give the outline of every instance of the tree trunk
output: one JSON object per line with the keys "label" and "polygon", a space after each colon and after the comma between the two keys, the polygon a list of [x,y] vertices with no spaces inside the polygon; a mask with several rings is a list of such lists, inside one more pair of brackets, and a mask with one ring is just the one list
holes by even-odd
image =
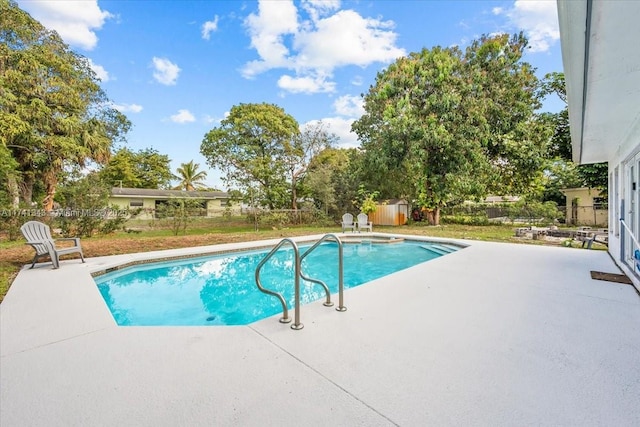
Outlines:
{"label": "tree trunk", "polygon": [[296,185],[296,181],[295,177],[296,176],[292,177],[292,208],[294,211],[297,210],[297,198]]}
{"label": "tree trunk", "polygon": [[297,212],[297,177],[301,174],[304,169],[302,169],[297,171],[293,168],[290,170],[291,174],[292,202],[292,209]]}
{"label": "tree trunk", "polygon": [[46,194],[43,200],[43,207],[46,212],[50,212],[53,208],[54,200],[57,184],[57,178],[55,172],[51,171],[48,171],[44,173],[43,179],[44,177],[45,190]]}
{"label": "tree trunk", "polygon": [[9,176],[7,182],[7,188],[10,199],[11,207],[15,209],[19,208],[19,204],[20,198],[18,184],[15,176]]}
{"label": "tree trunk", "polygon": [[433,209],[427,209],[426,212],[426,217],[430,225],[439,225],[440,217],[440,207],[438,206]]}
{"label": "tree trunk", "polygon": [[26,173],[23,177],[22,181],[19,185],[20,200],[28,206],[32,206],[33,191],[34,181],[33,177]]}

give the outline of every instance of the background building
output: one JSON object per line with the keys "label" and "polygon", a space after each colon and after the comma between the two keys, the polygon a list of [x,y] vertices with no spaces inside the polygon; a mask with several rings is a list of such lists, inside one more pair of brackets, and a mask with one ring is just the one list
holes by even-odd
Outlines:
{"label": "background building", "polygon": [[[229,206],[229,195],[225,192],[193,191],[128,188],[113,187],[111,193],[109,203],[117,206],[122,209],[127,209],[131,210],[141,208],[141,213],[136,217],[139,219],[152,219],[156,217],[162,206],[166,204],[172,199],[193,199],[200,209],[197,210],[199,215],[209,217],[222,215]],[[239,212],[239,206],[236,210]]]}

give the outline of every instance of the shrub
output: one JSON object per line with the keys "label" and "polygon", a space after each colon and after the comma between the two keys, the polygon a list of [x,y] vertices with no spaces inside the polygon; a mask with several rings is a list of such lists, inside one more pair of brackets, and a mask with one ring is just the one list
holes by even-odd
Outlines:
{"label": "shrub", "polygon": [[543,203],[538,201],[529,201],[523,200],[513,204],[508,207],[508,216],[513,223],[517,219],[523,219],[530,223],[539,222],[556,222],[564,216],[558,208],[556,203],[552,201],[548,201]]}
{"label": "shrub", "polygon": [[200,200],[183,198],[173,198],[159,206],[156,210],[156,214],[159,219],[158,222],[163,225],[167,225],[172,231],[174,235],[178,235],[180,232],[185,233],[187,226],[190,221],[190,218],[197,216],[201,216],[202,209]]}
{"label": "shrub", "polygon": [[486,214],[468,215],[457,215],[445,215],[441,216],[441,224],[449,224],[472,225],[489,225],[490,223]]}

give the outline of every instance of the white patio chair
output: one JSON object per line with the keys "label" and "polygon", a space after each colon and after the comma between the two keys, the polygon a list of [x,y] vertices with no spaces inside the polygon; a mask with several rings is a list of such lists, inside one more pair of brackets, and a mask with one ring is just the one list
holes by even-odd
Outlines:
{"label": "white patio chair", "polygon": [[356,225],[353,220],[353,215],[349,213],[345,213],[342,217],[341,228],[342,226],[342,231],[343,233],[347,230],[351,229],[354,233],[356,230]]}
{"label": "white patio chair", "polygon": [[369,231],[372,232],[372,223],[368,221],[368,217],[365,213],[360,213],[357,217],[357,227],[359,232],[360,232],[364,229]]}
{"label": "white patio chair", "polygon": [[[51,259],[54,269],[59,268],[59,256],[74,253],[79,253],[83,263],[85,262],[79,238],[67,238],[53,239],[48,225],[37,221],[29,221],[21,226],[21,232],[27,241],[26,244],[32,246],[36,252],[31,267],[32,269],[39,258],[47,256]],[[55,243],[60,241],[74,241],[73,246],[63,247],[57,247]]]}

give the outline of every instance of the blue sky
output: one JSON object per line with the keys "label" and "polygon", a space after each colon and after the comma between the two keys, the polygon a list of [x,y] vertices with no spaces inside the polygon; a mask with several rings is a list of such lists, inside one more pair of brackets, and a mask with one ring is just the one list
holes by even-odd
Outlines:
{"label": "blue sky", "polygon": [[[375,81],[376,74],[401,55],[438,45],[466,47],[469,42],[483,34],[525,32],[531,43],[525,59],[537,68],[540,77],[550,71],[563,71],[555,1],[420,1],[386,0],[364,1],[315,0],[297,1],[280,0],[258,1],[174,1],[18,0],[18,5],[47,27],[56,30],[72,49],[90,59],[93,68],[102,81],[102,87],[117,108],[127,115],[133,125],[126,145],[133,150],[152,147],[171,158],[173,172],[182,163],[194,160],[209,174],[208,184],[224,190],[219,172],[209,167],[199,151],[203,136],[224,118],[232,106],[242,103],[272,103],[280,106],[302,125],[321,119],[338,138],[340,147],[358,146],[355,134],[350,133],[350,124],[362,114],[361,96]],[[555,112],[563,106],[551,100],[544,108]]]}

